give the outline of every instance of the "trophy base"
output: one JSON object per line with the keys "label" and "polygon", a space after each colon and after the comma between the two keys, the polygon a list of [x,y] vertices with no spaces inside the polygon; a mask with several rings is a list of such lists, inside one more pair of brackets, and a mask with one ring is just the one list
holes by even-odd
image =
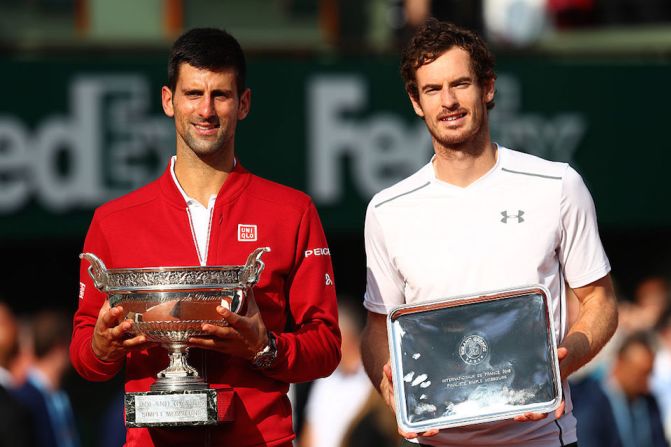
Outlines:
{"label": "trophy base", "polygon": [[233,420],[233,388],[209,388],[201,390],[133,392],[126,393],[124,397],[124,404],[126,416],[126,426],[130,428],[143,427],[162,427],[185,426],[215,425],[221,422],[229,422]]}

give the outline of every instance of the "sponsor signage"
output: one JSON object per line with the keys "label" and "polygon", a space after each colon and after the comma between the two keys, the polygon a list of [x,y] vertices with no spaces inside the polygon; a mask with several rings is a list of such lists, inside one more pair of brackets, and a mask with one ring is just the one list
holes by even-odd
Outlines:
{"label": "sponsor signage", "polygon": [[[142,59],[131,57],[96,63],[75,55],[65,59],[0,59],[0,65],[7,88],[0,105],[0,238],[26,237],[83,236],[95,206],[147,183],[161,174],[174,150],[174,132],[171,120],[165,117],[160,106],[160,90],[165,78],[164,54]],[[402,89],[396,57],[334,59],[250,58],[248,81],[253,93],[251,115],[239,125],[236,141],[240,162],[255,173],[305,191],[314,198],[326,230],[361,231],[367,202],[374,193],[419,169],[431,157],[431,142],[422,120],[416,118]],[[584,177],[595,198],[601,224],[621,227],[671,224],[671,211],[657,206],[654,193],[667,190],[662,182],[671,154],[661,147],[668,92],[655,88],[655,94],[631,94],[624,105],[621,94],[623,85],[660,86],[668,76],[671,64],[570,60],[509,58],[499,59],[496,106],[492,113],[492,134],[499,143],[554,160],[571,162]],[[238,229],[239,240],[256,240],[256,229],[251,225]],[[621,213],[621,203],[627,203],[627,213]]]}

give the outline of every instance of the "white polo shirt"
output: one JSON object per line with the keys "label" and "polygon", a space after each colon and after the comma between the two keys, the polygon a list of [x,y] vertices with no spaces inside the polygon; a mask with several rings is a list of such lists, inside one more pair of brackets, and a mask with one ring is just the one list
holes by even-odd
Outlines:
{"label": "white polo shirt", "polygon": [[[367,285],[364,304],[369,311],[384,314],[398,304],[417,303],[449,297],[541,283],[551,292],[551,308],[558,343],[567,332],[564,280],[573,288],[586,285],[605,276],[611,269],[599,237],[593,201],[579,174],[565,163],[552,162],[499,146],[495,167],[465,189],[437,180],[431,162],[411,176],[374,196],[368,207],[365,228],[365,239],[367,258]],[[564,382],[567,413],[556,423],[552,415],[542,421],[521,423],[510,420],[445,430],[435,437],[419,439],[423,443],[442,446],[487,445],[560,446],[560,431],[564,444],[576,442],[575,425],[568,387]]]}

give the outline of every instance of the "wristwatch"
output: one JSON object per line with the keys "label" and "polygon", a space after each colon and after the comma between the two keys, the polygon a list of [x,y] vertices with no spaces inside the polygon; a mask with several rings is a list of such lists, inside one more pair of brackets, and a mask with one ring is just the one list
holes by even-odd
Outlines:
{"label": "wristwatch", "polygon": [[255,355],[252,361],[253,366],[258,369],[265,369],[269,368],[277,357],[277,353],[276,340],[274,335],[270,332],[268,332],[268,344],[260,351]]}

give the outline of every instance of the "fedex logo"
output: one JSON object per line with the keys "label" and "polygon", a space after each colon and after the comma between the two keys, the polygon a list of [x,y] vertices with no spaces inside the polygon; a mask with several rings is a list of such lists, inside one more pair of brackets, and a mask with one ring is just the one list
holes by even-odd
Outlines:
{"label": "fedex logo", "polygon": [[238,241],[246,241],[244,242],[253,241],[257,241],[257,225],[238,224]]}
{"label": "fedex logo", "polygon": [[326,248],[320,248],[310,249],[305,251],[305,256],[306,258],[310,256],[330,256],[330,250],[327,246]]}

